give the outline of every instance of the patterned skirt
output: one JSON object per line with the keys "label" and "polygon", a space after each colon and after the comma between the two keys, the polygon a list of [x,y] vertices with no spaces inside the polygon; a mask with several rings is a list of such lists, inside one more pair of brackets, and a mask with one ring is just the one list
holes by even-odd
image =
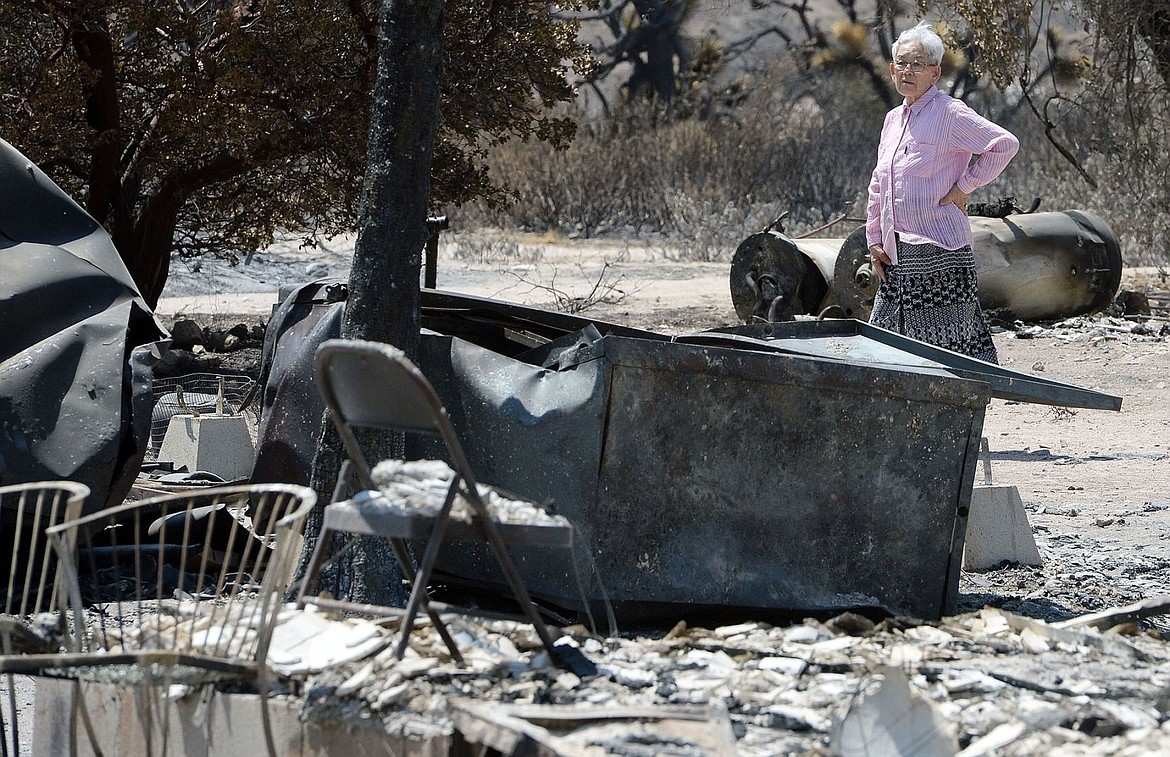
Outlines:
{"label": "patterned skirt", "polygon": [[940,347],[992,363],[998,363],[997,354],[984,315],[977,298],[977,282],[973,252],[969,246],[952,251],[930,244],[908,244],[898,241],[898,264],[885,267],[885,280],[879,284],[870,321],[874,325]]}

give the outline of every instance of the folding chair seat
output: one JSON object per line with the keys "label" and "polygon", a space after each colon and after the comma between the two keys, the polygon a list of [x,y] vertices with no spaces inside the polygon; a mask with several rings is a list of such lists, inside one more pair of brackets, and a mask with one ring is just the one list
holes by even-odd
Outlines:
{"label": "folding chair seat", "polygon": [[[525,522],[501,522],[492,512],[461,445],[442,402],[428,380],[401,351],[389,345],[365,341],[336,339],[324,342],[317,350],[315,364],[318,386],[348,455],[332,503],[324,509],[323,522],[298,600],[299,604],[312,604],[340,611],[403,617],[395,654],[402,659],[418,611],[426,612],[457,663],[463,660],[436,608],[472,615],[487,615],[469,608],[455,608],[430,600],[428,586],[441,545],[448,540],[487,542],[519,607],[555,663],[589,671],[593,665],[564,646],[556,646],[507,549],[518,544],[570,548],[574,531],[568,520],[547,515],[538,505],[531,504],[538,516]],[[331,551],[334,534],[353,534],[388,538],[411,592],[406,608],[378,607],[310,594]],[[429,508],[415,506],[381,492],[354,429],[362,428],[425,434],[441,438],[450,460],[450,482],[439,496],[432,498]],[[417,569],[405,544],[412,539],[423,542]],[[348,498],[343,495],[351,472],[362,490]],[[453,517],[453,507],[467,507],[465,519]]]}
{"label": "folding chair seat", "polygon": [[13,673],[22,665],[17,656],[59,652],[69,644],[63,587],[56,555],[45,532],[47,528],[79,516],[90,489],[82,484],[65,480],[0,486],[0,566],[3,583],[0,587],[0,668],[7,678],[7,717],[0,708],[0,728],[4,733],[2,754],[20,754],[20,738],[17,720]]}

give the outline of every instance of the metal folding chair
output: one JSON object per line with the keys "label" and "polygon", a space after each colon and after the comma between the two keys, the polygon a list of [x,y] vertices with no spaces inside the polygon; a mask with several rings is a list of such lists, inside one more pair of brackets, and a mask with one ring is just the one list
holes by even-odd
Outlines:
{"label": "metal folding chair", "polygon": [[148,695],[157,697],[174,683],[197,687],[231,683],[253,683],[259,692],[269,752],[275,754],[267,711],[268,669],[266,663],[269,641],[302,544],[303,521],[316,503],[315,493],[308,488],[281,483],[201,488],[130,502],[47,528],[57,555],[76,629],[72,651],[62,654],[24,655],[11,665],[18,672],[45,677],[140,686]]}
{"label": "metal folding chair", "polygon": [[0,707],[0,755],[18,755],[21,749],[13,673],[20,665],[17,655],[56,653],[68,647],[67,621],[62,580],[55,551],[50,545],[44,529],[79,516],[90,489],[83,484],[66,481],[47,481],[4,486],[0,488],[0,566],[7,569],[0,575],[3,581],[0,591],[0,671],[5,673],[7,686],[7,715]]}
{"label": "metal folding chair", "polygon": [[[463,660],[435,607],[475,615],[475,610],[442,605],[429,599],[428,586],[441,544],[447,539],[487,542],[518,605],[556,663],[575,665],[564,648],[556,646],[507,550],[509,543],[570,548],[573,528],[566,522],[502,523],[492,516],[444,406],[429,381],[401,351],[389,345],[357,340],[328,340],[317,349],[315,364],[318,386],[342,440],[348,457],[332,503],[325,508],[322,527],[297,601],[301,604],[314,604],[329,609],[367,614],[402,615],[400,636],[394,653],[402,659],[418,611],[427,613],[456,662]],[[454,474],[438,512],[423,512],[381,495],[354,429],[362,427],[433,435],[443,439]],[[411,591],[406,608],[378,607],[310,594],[331,551],[334,534],[342,533],[388,538]],[[354,470],[363,493],[341,500],[347,471]],[[450,517],[455,498],[462,498],[471,510],[470,523]],[[426,542],[416,569],[404,542],[417,539]]]}

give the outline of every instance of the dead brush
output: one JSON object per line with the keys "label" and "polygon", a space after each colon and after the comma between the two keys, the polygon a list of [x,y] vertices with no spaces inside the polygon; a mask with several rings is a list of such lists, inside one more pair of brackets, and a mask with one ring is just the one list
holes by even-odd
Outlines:
{"label": "dead brush", "polygon": [[522,274],[512,271],[506,271],[521,283],[529,287],[529,291],[540,291],[552,296],[555,308],[559,311],[577,315],[597,305],[617,305],[638,288],[622,287],[625,278],[610,261],[606,260],[595,276],[587,271],[581,264],[577,266],[586,287],[582,294],[582,287],[570,288],[563,288],[557,284],[558,269],[553,266],[546,280],[533,280]]}
{"label": "dead brush", "polygon": [[[492,227],[533,231],[552,230],[587,237],[609,234],[658,235],[673,242],[680,260],[710,261],[726,259],[746,236],[761,230],[768,220],[787,210],[786,234],[798,236],[825,223],[850,201],[862,215],[880,127],[886,109],[869,82],[845,71],[811,71],[794,59],[782,61],[745,84],[749,94],[729,113],[704,119],[699,110],[685,120],[649,104],[627,103],[604,118],[579,115],[579,133],[568,149],[559,152],[540,144],[508,143],[495,150],[490,159],[492,177],[511,189],[512,203],[493,209],[477,209],[473,215]],[[1170,161],[1170,132],[1150,135],[1163,149],[1146,149],[1151,159],[1143,164],[1127,160],[1120,149],[1085,151],[1081,162],[1098,184],[1094,189],[1054,148],[1043,126],[1030,111],[995,90],[986,90],[972,104],[1021,138],[1022,150],[996,182],[972,195],[975,203],[1007,196],[1041,199],[1040,211],[1080,209],[1102,216],[1117,233],[1127,266],[1166,266],[1170,261],[1170,232],[1163,221],[1170,212],[1170,186],[1164,181]],[[832,232],[843,237],[850,229],[837,226]]]}
{"label": "dead brush", "polygon": [[457,240],[448,242],[446,246],[454,259],[461,261],[482,264],[502,264],[521,261],[520,246],[513,237],[482,234],[466,234],[460,236]]}

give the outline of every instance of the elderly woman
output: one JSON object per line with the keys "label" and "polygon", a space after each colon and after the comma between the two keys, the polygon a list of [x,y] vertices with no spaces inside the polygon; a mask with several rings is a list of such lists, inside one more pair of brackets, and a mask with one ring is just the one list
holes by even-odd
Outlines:
{"label": "elderly woman", "polygon": [[969,193],[997,178],[1018,150],[1018,140],[1009,132],[977,114],[964,103],[936,89],[944,47],[941,38],[924,22],[902,33],[892,47],[891,77],[904,102],[887,114],[881,133],[877,161],[869,188],[866,231],[869,256],[880,282],[870,320],[874,325],[989,362],[999,362],[978,298],[971,230],[966,211]]}

